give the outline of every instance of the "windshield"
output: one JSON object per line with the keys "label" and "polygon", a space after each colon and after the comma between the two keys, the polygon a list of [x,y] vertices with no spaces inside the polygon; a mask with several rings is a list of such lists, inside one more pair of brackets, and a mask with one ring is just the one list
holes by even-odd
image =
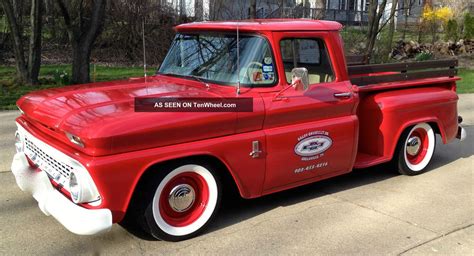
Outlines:
{"label": "windshield", "polygon": [[240,69],[238,72],[237,57],[237,42],[235,34],[177,34],[166,57],[161,66],[158,73],[170,75],[185,76],[191,77],[221,84],[236,85],[240,79],[241,85],[257,85],[261,86],[270,85],[274,85],[276,80],[274,62],[268,42],[264,38],[257,36],[241,35],[239,41]]}

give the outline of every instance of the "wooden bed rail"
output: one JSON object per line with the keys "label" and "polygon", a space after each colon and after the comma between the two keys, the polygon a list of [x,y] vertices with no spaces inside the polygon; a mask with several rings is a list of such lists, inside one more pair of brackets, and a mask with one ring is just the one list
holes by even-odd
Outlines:
{"label": "wooden bed rail", "polygon": [[419,79],[439,77],[454,77],[457,73],[458,59],[451,59],[449,60],[439,60],[415,62],[380,64],[366,65],[348,66],[348,71],[351,82],[356,85],[361,86],[372,84]]}

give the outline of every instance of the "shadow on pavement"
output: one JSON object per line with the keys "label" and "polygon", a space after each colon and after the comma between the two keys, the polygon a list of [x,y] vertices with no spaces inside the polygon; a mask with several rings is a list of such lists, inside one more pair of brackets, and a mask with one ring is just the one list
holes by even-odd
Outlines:
{"label": "shadow on pavement", "polygon": [[[271,210],[275,208],[288,206],[327,195],[377,182],[395,177],[399,175],[395,167],[390,164],[382,164],[370,168],[355,170],[353,172],[340,176],[270,195],[255,199],[247,200],[235,197],[229,200],[224,199],[220,213],[212,226],[207,230],[210,232],[226,227],[256,216]],[[464,126],[468,136],[465,141],[460,142],[456,139],[448,144],[443,144],[441,138],[437,136],[437,147],[431,163],[428,167],[428,172],[448,164],[462,158],[467,158],[474,155],[474,126]]]}
{"label": "shadow on pavement", "polygon": [[[395,167],[390,164],[382,164],[370,168],[355,170],[351,173],[285,191],[250,200],[243,199],[236,195],[227,195],[223,198],[221,208],[217,217],[210,226],[206,233],[209,233],[235,224],[241,222],[277,208],[296,204],[323,196],[378,182],[395,177],[399,175]],[[467,158],[474,155],[474,126],[464,126],[467,132],[468,136],[466,140],[462,142],[455,140],[446,145],[442,144],[441,138],[437,136],[437,147],[431,163],[428,167],[428,172],[448,164],[462,158]],[[155,240],[139,228],[128,223],[122,223],[121,226],[138,238],[146,240]]]}

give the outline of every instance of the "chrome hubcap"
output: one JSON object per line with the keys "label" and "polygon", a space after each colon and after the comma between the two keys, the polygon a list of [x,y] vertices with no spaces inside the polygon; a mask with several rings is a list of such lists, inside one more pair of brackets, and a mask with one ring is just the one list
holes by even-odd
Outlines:
{"label": "chrome hubcap", "polygon": [[417,155],[420,149],[421,144],[421,140],[419,137],[415,136],[409,138],[406,146],[406,150],[409,155],[413,156]]}
{"label": "chrome hubcap", "polygon": [[175,186],[170,192],[168,200],[169,204],[174,211],[179,212],[183,212],[189,209],[193,204],[195,200],[195,192],[193,188],[189,185],[187,184],[182,184]]}

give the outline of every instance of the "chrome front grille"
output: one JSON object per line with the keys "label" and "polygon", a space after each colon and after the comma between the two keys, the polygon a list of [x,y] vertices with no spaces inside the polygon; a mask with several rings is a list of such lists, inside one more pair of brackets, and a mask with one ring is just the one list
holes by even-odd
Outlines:
{"label": "chrome front grille", "polygon": [[42,145],[39,143],[34,143],[38,140],[30,135],[25,133],[23,136],[24,142],[24,152],[32,162],[38,166],[41,170],[46,172],[48,176],[61,186],[68,189],[68,185],[69,179],[70,174],[74,168],[60,159],[56,156],[52,154],[51,148],[48,150]]}

